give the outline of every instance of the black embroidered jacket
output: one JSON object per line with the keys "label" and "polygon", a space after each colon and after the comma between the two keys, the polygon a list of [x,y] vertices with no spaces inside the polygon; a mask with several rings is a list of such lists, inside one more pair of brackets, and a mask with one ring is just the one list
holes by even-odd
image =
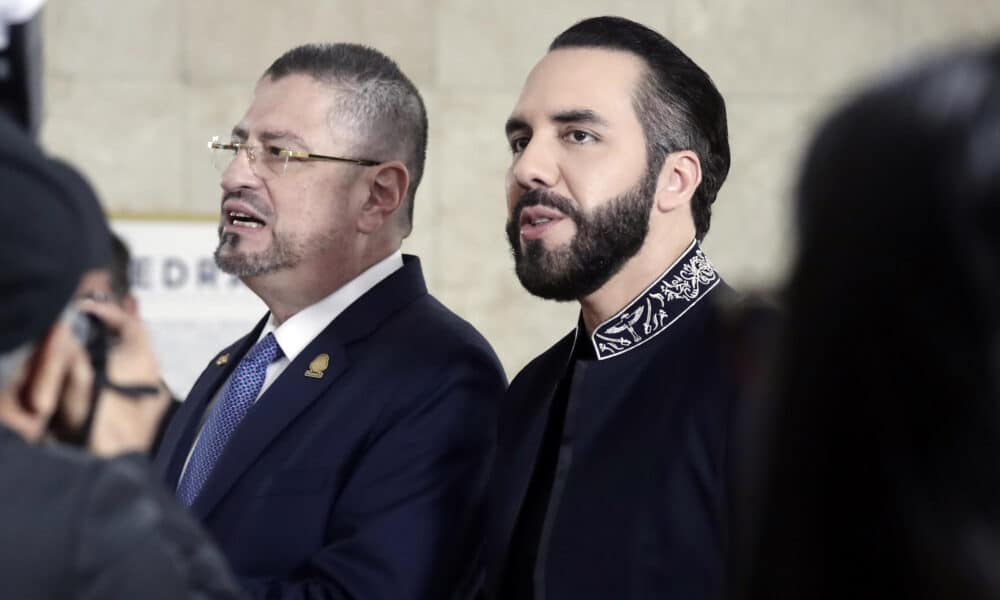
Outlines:
{"label": "black embroidered jacket", "polygon": [[723,592],[732,454],[730,423],[739,390],[721,346],[720,316],[713,299],[729,291],[696,242],[630,305],[587,336],[582,325],[528,365],[511,384],[501,414],[498,452],[494,467],[489,547],[488,597],[514,600],[658,599],[715,600]]}

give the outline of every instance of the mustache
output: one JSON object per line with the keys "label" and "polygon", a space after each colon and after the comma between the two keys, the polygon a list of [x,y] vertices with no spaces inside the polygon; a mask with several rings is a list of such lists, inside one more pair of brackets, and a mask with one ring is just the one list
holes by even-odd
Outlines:
{"label": "mustache", "polygon": [[566,217],[575,222],[579,222],[582,215],[579,209],[568,199],[556,193],[540,188],[534,188],[523,193],[515,205],[511,215],[511,221],[517,224],[520,220],[520,216],[524,209],[535,206],[543,206],[555,209],[564,214]]}
{"label": "mustache", "polygon": [[273,211],[270,206],[254,193],[243,190],[239,190],[224,193],[220,204],[225,202],[230,199],[243,201],[262,216],[268,218],[273,216]]}

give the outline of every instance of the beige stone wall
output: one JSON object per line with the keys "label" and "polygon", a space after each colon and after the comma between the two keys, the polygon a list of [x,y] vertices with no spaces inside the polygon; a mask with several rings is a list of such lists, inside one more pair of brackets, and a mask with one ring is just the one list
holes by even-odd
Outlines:
{"label": "beige stone wall", "polygon": [[376,1],[314,0],[49,0],[45,16],[47,111],[42,140],[52,152],[74,161],[92,178],[109,213],[214,218],[218,205],[217,176],[209,165],[204,143],[212,134],[225,134],[246,108],[252,84],[266,66],[286,48],[308,41],[352,41],[374,45],[396,59],[424,93],[432,122],[427,175],[418,196],[416,229],[404,248],[422,255],[431,291],[474,324],[493,342],[510,375],[574,325],[575,307],[539,301],[522,291],[514,276],[503,231],[505,217],[503,179],[509,156],[501,128],[525,76],[555,35],[581,17],[617,13],[646,23],[671,38],[711,74],[728,102],[733,163],[731,174],[719,197],[707,249],[724,276],[739,287],[780,281],[790,243],[786,221],[788,184],[813,123],[851,87],[883,69],[958,40],[983,39],[1000,31],[1000,3],[996,0],[626,0],[380,0]]}

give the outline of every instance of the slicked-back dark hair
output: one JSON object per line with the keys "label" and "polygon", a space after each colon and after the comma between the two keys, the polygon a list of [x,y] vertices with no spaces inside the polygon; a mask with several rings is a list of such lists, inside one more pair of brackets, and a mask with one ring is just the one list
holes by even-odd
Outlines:
{"label": "slicked-back dark hair", "polygon": [[418,90],[393,60],[371,47],[348,43],[308,44],[291,49],[276,60],[263,75],[275,81],[289,75],[305,74],[322,83],[337,87],[336,116],[359,130],[364,139],[357,151],[374,160],[400,160],[408,167],[410,182],[406,197],[406,232],[412,229],[414,198],[424,170],[428,132],[426,109]]}
{"label": "slicked-back dark hair", "polygon": [[646,73],[634,93],[634,107],[645,134],[649,165],[658,170],[669,153],[684,150],[694,151],[700,159],[702,170],[702,181],[692,198],[691,208],[697,239],[702,240],[709,230],[712,204],[729,171],[730,159],[725,102],[707,73],[665,37],[650,28],[622,17],[604,16],[583,20],[560,34],[550,45],[549,51],[564,48],[598,48],[628,52],[640,58],[646,67]]}

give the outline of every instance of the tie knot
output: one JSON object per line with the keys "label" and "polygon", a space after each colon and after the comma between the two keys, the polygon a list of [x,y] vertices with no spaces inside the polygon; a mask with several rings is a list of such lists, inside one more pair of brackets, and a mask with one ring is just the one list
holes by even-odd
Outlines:
{"label": "tie knot", "polygon": [[266,366],[275,360],[281,354],[281,350],[273,333],[269,333],[264,337],[246,354],[245,362]]}

